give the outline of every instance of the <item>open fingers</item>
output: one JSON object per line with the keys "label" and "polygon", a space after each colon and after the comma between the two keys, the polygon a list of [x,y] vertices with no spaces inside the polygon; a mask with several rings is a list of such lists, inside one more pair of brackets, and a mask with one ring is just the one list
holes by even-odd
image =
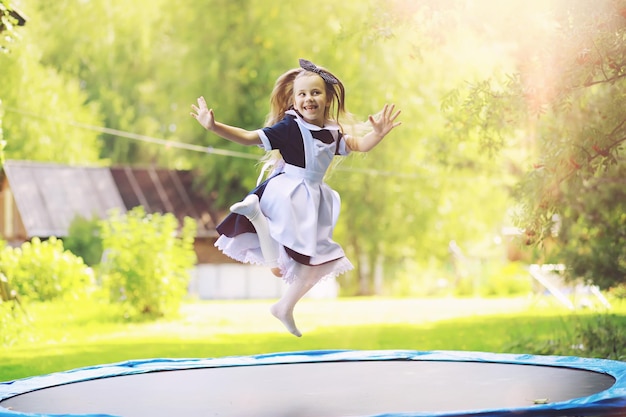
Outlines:
{"label": "open fingers", "polygon": [[207,106],[206,101],[203,96],[202,96],[197,99],[197,105],[193,104],[191,106],[192,111],[191,114],[196,119],[201,116],[200,115],[201,113],[209,111]]}
{"label": "open fingers", "polygon": [[395,111],[395,104],[390,104],[386,103],[380,113],[380,115],[377,119],[372,116],[369,117],[370,122],[377,130],[379,129],[384,135],[401,124],[401,122],[395,120],[399,117],[401,111],[399,110]]}
{"label": "open fingers", "polygon": [[395,104],[385,104],[383,111],[384,116],[392,121],[396,119],[399,115],[401,111],[399,110],[394,113],[395,108]]}
{"label": "open fingers", "polygon": [[385,105],[382,112],[381,118],[384,123],[389,123],[393,125],[393,127],[395,127],[402,123],[399,122],[395,122],[395,121],[399,116],[401,112],[402,111],[398,110],[394,112],[395,108],[395,104],[385,104]]}
{"label": "open fingers", "polygon": [[194,104],[191,105],[192,109],[197,112],[201,110],[206,110],[207,108],[206,100],[202,96],[197,99],[198,106],[197,106]]}
{"label": "open fingers", "polygon": [[393,123],[393,127],[395,127],[401,124],[401,122],[400,121],[396,122],[395,120],[397,119],[401,112],[402,111],[398,110],[391,116],[389,120]]}

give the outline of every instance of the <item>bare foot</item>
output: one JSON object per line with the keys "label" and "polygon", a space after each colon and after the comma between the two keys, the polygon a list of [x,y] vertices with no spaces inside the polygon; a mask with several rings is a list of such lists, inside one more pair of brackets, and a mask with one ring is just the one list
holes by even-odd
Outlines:
{"label": "bare foot", "polygon": [[281,321],[288,331],[297,337],[301,337],[302,336],[301,332],[297,329],[293,315],[293,311],[284,311],[278,306],[278,302],[270,307],[270,311],[275,317]]}

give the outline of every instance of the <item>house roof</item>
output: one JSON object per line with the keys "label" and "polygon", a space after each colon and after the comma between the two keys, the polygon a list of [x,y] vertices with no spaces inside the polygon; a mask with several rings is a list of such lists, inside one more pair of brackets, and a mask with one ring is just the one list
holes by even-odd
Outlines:
{"label": "house roof", "polygon": [[197,236],[216,236],[214,216],[209,213],[210,202],[207,197],[193,189],[193,172],[150,168],[116,167],[80,167],[28,161],[6,161],[3,168],[28,237],[67,236],[69,227],[76,216],[106,218],[111,209],[117,209],[124,212],[140,205],[144,206],[147,213],[172,213],[181,221],[186,216],[196,219],[198,226]]}
{"label": "house roof", "polygon": [[170,170],[162,168],[151,167],[141,168],[125,166],[110,168],[113,179],[124,203],[124,207],[128,209],[138,206],[143,206],[147,213],[173,213],[182,224],[183,217],[190,217],[196,220],[198,224],[197,236],[217,236],[216,228],[216,217],[210,210],[212,203],[207,194],[199,191],[194,185],[194,175],[192,171],[184,170]]}
{"label": "house roof", "polygon": [[109,210],[115,208],[125,211],[125,207],[108,167],[75,167],[28,161],[5,161],[4,170],[28,237],[66,236],[71,223],[77,215],[90,219],[94,216],[104,218]]}

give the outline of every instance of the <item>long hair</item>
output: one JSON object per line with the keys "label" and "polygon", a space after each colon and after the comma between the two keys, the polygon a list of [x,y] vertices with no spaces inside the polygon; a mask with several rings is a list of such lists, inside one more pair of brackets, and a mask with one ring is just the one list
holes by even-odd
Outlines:
{"label": "long hair", "polygon": [[[266,119],[265,126],[271,126],[281,121],[285,117],[285,112],[293,108],[294,104],[294,93],[293,86],[296,79],[300,77],[318,75],[317,73],[300,68],[296,68],[288,71],[279,76],[274,86],[270,99],[270,111]],[[354,125],[354,117],[346,110],[345,101],[345,89],[343,83],[329,71],[322,67],[316,67],[320,70],[325,72],[338,80],[335,85],[325,81],[326,96],[330,98],[330,106],[326,107],[325,119],[339,124],[341,134],[345,133],[342,121],[347,122],[348,130],[352,132]],[[266,171],[271,173],[282,166],[282,157],[277,149],[268,152],[261,160],[264,164],[262,171],[259,177],[259,182]]]}
{"label": "long hair", "polygon": [[[287,71],[276,80],[270,99],[270,111],[266,120],[266,126],[270,126],[282,120],[286,111],[292,108],[294,104],[294,94],[293,87],[295,79],[305,76],[319,75],[316,73],[299,68]],[[327,97],[330,97],[331,104],[327,109],[325,116],[326,120],[331,120],[337,122],[341,128],[340,118],[349,116],[345,106],[345,89],[343,83],[329,71],[322,67],[317,67],[338,80],[337,84],[325,83]]]}

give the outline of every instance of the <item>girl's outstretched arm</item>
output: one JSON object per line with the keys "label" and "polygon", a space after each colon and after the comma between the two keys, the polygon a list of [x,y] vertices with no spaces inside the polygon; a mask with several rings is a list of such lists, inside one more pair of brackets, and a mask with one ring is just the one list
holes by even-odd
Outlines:
{"label": "girl's outstretched arm", "polygon": [[360,138],[350,137],[352,136],[346,138],[346,142],[352,151],[366,152],[370,150],[383,140],[384,137],[394,128],[400,125],[402,122],[395,122],[400,113],[400,110],[394,112],[395,108],[395,104],[385,104],[379,118],[377,119],[370,115],[369,120],[373,128],[373,130]]}
{"label": "girl's outstretched arm", "polygon": [[195,118],[204,128],[230,141],[244,145],[257,145],[262,143],[258,135],[255,131],[251,131],[228,125],[215,121],[213,109],[208,109],[204,96],[197,99],[198,106],[192,104],[192,109],[191,116]]}

